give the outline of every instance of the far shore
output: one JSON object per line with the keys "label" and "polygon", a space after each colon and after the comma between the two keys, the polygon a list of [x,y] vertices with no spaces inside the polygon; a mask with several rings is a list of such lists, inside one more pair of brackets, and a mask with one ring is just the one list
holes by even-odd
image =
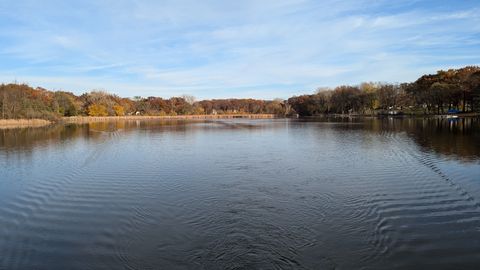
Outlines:
{"label": "far shore", "polygon": [[299,116],[299,118],[305,118],[328,117],[339,117],[344,118],[359,117],[372,118],[370,117],[379,118],[391,117],[400,118],[480,118],[480,113],[472,112],[466,112],[468,113],[445,114],[411,114],[407,113],[391,114],[358,114],[354,113],[350,114],[341,114],[337,113],[327,114],[318,114],[310,116]]}
{"label": "far shore", "polygon": [[[256,119],[268,119],[277,118],[278,116],[271,114],[219,114],[215,115],[187,115],[165,116],[148,116],[142,115],[120,116],[83,116],[63,117],[56,121],[51,121],[43,119],[0,119],[0,129],[26,128],[31,127],[42,127],[57,123],[69,124],[72,123],[80,124],[96,122],[123,121],[161,120],[186,120],[219,119],[231,119],[235,118]],[[446,118],[457,117],[461,118],[466,117],[480,117],[480,113],[460,113],[455,115],[413,115],[409,114],[389,115],[350,114],[326,114],[320,115],[299,117],[302,118],[329,117],[403,117],[410,118],[408,117]]]}
{"label": "far shore", "polygon": [[99,122],[112,121],[127,120],[131,121],[142,120],[174,120],[197,119],[226,119],[237,118],[260,119],[269,119],[277,117],[273,114],[219,114],[215,115],[187,115],[165,116],[144,116],[140,115],[124,116],[85,116],[63,117],[60,122],[67,123],[80,123]]}

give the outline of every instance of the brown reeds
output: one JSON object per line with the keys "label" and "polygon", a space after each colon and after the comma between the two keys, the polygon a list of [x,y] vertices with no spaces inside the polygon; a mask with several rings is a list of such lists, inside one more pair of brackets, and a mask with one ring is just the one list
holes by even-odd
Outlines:
{"label": "brown reeds", "polygon": [[38,127],[45,126],[51,124],[51,122],[47,120],[41,119],[0,119],[0,129],[22,128],[29,127]]}
{"label": "brown reeds", "polygon": [[62,122],[67,123],[83,123],[98,122],[126,120],[128,121],[145,120],[176,120],[203,119],[222,119],[241,118],[260,119],[264,119],[275,118],[275,114],[220,114],[216,115],[187,115],[165,116],[101,116],[86,116],[64,117],[62,118]]}

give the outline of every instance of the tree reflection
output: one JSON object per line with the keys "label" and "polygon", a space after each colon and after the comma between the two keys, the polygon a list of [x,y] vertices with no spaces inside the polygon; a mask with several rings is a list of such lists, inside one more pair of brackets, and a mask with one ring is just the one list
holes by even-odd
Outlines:
{"label": "tree reflection", "polygon": [[194,121],[184,120],[96,122],[85,124],[79,124],[57,125],[48,127],[0,130],[0,151],[7,155],[11,152],[21,152],[28,155],[34,148],[47,146],[64,147],[78,140],[101,144],[109,139],[115,139],[133,132],[145,132],[149,133],[164,132],[173,132],[183,136],[187,136],[200,130],[221,131],[230,130],[236,132],[265,130],[263,129],[285,128],[285,124],[303,122],[307,128],[310,122],[323,122],[334,123],[340,125],[322,125],[318,128],[334,128],[339,132],[349,132],[356,130],[378,133],[404,133],[424,151],[431,152],[464,161],[477,161],[480,157],[480,118],[458,118],[454,119],[436,118],[317,118],[314,119],[292,120],[245,121],[229,120],[204,120]]}

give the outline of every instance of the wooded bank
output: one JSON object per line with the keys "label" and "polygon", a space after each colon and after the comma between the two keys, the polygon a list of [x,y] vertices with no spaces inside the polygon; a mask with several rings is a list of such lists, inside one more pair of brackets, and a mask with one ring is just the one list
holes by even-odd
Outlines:
{"label": "wooded bank", "polygon": [[43,119],[57,121],[63,117],[79,116],[104,117],[143,116],[162,117],[166,119],[174,119],[178,116],[184,119],[207,115],[211,118],[242,114],[274,114],[280,116],[313,116],[323,114],[376,115],[435,115],[480,112],[480,66],[469,66],[459,69],[440,70],[435,74],[425,75],[413,82],[394,84],[378,82],[367,82],[356,85],[344,85],[333,88],[319,88],[316,93],[292,97],[287,100],[277,99],[273,100],[247,99],[215,99],[198,101],[192,96],[184,95],[180,97],[163,98],[159,97],[140,97],[126,98],[100,91],[93,91],[77,96],[72,93],[63,91],[50,91],[39,87],[33,88],[24,84],[0,84],[0,119]]}

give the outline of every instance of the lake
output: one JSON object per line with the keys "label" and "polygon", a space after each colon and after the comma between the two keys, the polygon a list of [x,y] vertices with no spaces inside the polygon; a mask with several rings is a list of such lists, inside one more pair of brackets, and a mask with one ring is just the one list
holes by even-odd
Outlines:
{"label": "lake", "polygon": [[475,269],[480,265],[480,119],[418,119],[320,118],[316,119],[240,119],[181,121],[131,121],[58,126],[30,129],[0,130],[0,269],[305,269]]}

